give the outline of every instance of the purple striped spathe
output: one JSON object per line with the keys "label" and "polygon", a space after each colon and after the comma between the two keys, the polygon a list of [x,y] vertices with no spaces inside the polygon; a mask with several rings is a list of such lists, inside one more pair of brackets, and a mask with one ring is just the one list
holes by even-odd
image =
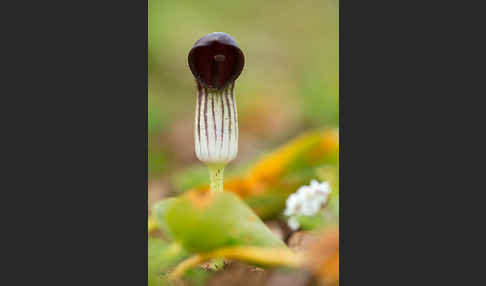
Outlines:
{"label": "purple striped spathe", "polygon": [[235,99],[233,92],[234,88],[234,81],[226,88],[222,90],[211,90],[203,87],[198,83],[198,90],[195,125],[194,133],[195,139],[195,150],[197,158],[206,163],[227,163],[231,161],[236,157],[238,148],[238,142],[237,113]]}

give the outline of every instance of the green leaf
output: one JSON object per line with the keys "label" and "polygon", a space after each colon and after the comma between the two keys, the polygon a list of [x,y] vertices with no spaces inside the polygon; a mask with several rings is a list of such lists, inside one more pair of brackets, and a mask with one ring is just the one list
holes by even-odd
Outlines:
{"label": "green leaf", "polygon": [[155,215],[154,218],[162,231],[163,231],[165,235],[172,239],[169,231],[168,226],[165,220],[160,218],[166,217],[167,212],[169,208],[177,199],[178,198],[169,198],[164,200],[163,200],[155,204],[153,207],[152,213],[156,214]]}
{"label": "green leaf", "polygon": [[285,206],[285,202],[289,192],[285,192],[278,188],[275,190],[271,190],[262,194],[258,196],[250,196],[245,198],[245,202],[250,206],[261,219],[266,219],[278,216],[283,210]]}
{"label": "green leaf", "polygon": [[152,238],[148,237],[148,286],[164,286],[168,285],[166,277],[167,272],[178,263],[190,255],[187,251],[186,251],[179,245],[175,243],[169,243],[165,241],[158,238]]}
{"label": "green leaf", "polygon": [[209,251],[228,246],[244,245],[251,246],[285,247],[284,243],[273,234],[253,211],[240,199],[236,195],[229,193],[191,192],[186,195],[154,207],[155,217],[161,226],[162,224],[172,238],[189,251],[197,253]]}

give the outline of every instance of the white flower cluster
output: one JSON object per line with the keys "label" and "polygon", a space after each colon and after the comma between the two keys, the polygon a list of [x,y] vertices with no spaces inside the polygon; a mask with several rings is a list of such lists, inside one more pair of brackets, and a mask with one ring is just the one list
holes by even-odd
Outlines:
{"label": "white flower cluster", "polygon": [[286,202],[286,208],[284,212],[285,215],[290,217],[288,221],[288,226],[293,230],[297,230],[300,226],[300,225],[295,216],[297,215],[312,216],[316,214],[328,200],[328,196],[331,192],[329,183],[327,182],[320,183],[315,180],[312,180],[309,186],[305,185],[300,187],[297,192],[289,196]]}

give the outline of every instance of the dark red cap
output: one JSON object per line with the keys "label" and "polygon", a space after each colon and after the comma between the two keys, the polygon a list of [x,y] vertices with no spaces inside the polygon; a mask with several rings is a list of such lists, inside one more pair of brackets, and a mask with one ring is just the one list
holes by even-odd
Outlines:
{"label": "dark red cap", "polygon": [[222,89],[236,80],[243,70],[244,62],[244,55],[233,38],[228,34],[220,32],[215,32],[207,35],[198,40],[190,51],[188,57],[188,61],[191,71],[197,80],[205,87],[213,89]]}

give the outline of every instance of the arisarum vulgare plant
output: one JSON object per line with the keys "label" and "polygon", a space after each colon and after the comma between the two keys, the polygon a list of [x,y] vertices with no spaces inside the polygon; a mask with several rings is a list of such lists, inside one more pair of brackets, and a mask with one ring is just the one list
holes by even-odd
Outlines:
{"label": "arisarum vulgare plant", "polygon": [[244,62],[244,56],[235,41],[230,35],[220,32],[215,32],[207,35],[198,40],[190,51],[188,57],[189,67],[195,78],[197,87],[197,99],[194,134],[195,144],[195,152],[198,159],[208,165],[210,173],[210,187],[212,192],[223,192],[223,174],[225,166],[236,157],[238,149],[238,128],[237,111],[234,93],[235,81],[243,70]]}

